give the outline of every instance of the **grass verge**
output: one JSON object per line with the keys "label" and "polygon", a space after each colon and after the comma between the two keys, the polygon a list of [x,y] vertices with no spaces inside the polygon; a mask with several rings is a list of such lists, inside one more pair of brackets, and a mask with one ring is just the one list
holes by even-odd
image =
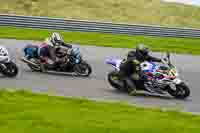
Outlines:
{"label": "grass verge", "polygon": [[163,25],[168,26],[189,27],[200,27],[199,18],[200,20],[200,8],[198,7],[185,5],[181,4],[169,3],[163,2],[163,0],[104,0],[98,1],[90,0],[84,1],[86,0],[55,0],[39,0],[0,0],[1,4],[0,5],[0,13],[13,14],[26,15],[41,16],[60,17],[69,19],[88,20],[107,21],[111,21],[117,23],[121,22],[122,23],[133,23],[144,24]]}
{"label": "grass verge", "polygon": [[[200,39],[180,38],[159,37],[143,36],[136,36],[109,34],[99,33],[77,32],[72,32],[56,31],[61,33],[64,38],[66,42],[82,44],[83,45],[92,45],[99,46],[112,47],[129,48],[133,48],[139,43],[143,43],[147,45],[154,51],[168,51],[176,53],[183,53],[196,55],[200,55]],[[48,30],[30,29],[24,28],[4,27],[0,27],[0,38],[12,38],[16,39],[35,40],[43,40],[50,35],[53,31],[54,30]]]}
{"label": "grass verge", "polygon": [[35,133],[53,133],[57,132],[62,133],[66,132],[75,133],[131,133],[135,132],[140,133],[185,133],[199,133],[200,116],[193,115],[189,114],[172,111],[162,111],[158,109],[148,109],[136,107],[118,103],[110,103],[90,101],[81,99],[68,98],[64,98],[44,95],[39,95],[28,92],[22,91],[16,91],[12,92],[1,90],[0,93],[0,131],[4,133],[20,133],[24,132]]}

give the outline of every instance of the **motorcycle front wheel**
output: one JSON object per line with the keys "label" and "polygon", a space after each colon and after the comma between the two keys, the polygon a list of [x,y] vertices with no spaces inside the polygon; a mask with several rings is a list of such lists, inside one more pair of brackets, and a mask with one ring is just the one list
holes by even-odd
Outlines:
{"label": "motorcycle front wheel", "polygon": [[176,85],[176,90],[168,89],[168,93],[174,97],[178,99],[183,99],[187,98],[190,94],[190,90],[188,86],[184,83],[183,82],[181,83]]}
{"label": "motorcycle front wheel", "polygon": [[81,76],[85,76],[86,77],[90,76],[90,75],[92,72],[92,68],[91,67],[87,62],[83,61],[79,64],[76,64],[74,67],[74,71],[77,75]]}

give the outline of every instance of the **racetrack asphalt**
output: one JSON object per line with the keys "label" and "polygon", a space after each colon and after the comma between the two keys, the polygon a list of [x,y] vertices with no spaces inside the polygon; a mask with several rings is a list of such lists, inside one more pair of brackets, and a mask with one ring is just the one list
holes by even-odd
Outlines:
{"label": "racetrack asphalt", "polygon": [[[41,42],[36,41],[0,39],[0,45],[6,46],[14,60],[19,67],[20,71],[16,78],[6,78],[2,76],[0,80],[0,88],[30,89],[36,92],[42,92],[47,93],[51,95],[57,95],[66,96],[81,97],[98,100],[102,100],[117,101],[126,102],[142,106],[159,107],[177,109],[183,111],[187,111],[196,113],[200,113],[200,88],[198,83],[200,82],[199,73],[200,75],[200,56],[182,55],[172,55],[172,62],[176,65],[179,70],[182,77],[186,82],[189,86],[191,90],[191,96],[184,100],[178,100],[173,98],[169,96],[164,96],[152,95],[145,93],[139,94],[135,96],[128,96],[127,94],[121,93],[117,91],[108,84],[107,79],[107,74],[111,69],[111,67],[105,64],[105,59],[110,56],[120,58],[126,55],[130,49],[112,48],[105,47],[85,46],[80,46],[84,59],[88,61],[89,64],[91,64],[93,71],[92,75],[88,78],[79,77],[68,75],[48,73],[43,73],[33,72],[22,62],[18,59],[23,55],[22,48],[29,43],[34,44],[40,44]],[[153,55],[163,57],[165,54],[157,53],[153,53]]]}

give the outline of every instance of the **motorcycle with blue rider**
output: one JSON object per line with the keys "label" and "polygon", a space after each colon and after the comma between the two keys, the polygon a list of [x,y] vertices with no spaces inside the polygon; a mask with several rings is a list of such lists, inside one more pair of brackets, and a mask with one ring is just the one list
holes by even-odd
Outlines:
{"label": "motorcycle with blue rider", "polygon": [[52,37],[48,38],[44,43],[38,46],[39,45],[34,45],[30,44],[28,45],[23,49],[24,55],[21,59],[22,61],[26,63],[31,70],[41,72],[46,72],[50,71],[59,72],[70,73],[74,73],[80,76],[88,76],[91,74],[92,70],[91,66],[84,60],[81,54],[80,49],[80,48],[76,46],[77,47],[67,44],[65,44],[63,40],[62,42],[58,33],[53,33]]}

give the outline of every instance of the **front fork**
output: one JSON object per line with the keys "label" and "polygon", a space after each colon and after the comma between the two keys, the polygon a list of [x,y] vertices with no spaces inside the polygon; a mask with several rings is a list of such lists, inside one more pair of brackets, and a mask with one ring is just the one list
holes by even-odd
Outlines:
{"label": "front fork", "polygon": [[169,85],[172,90],[176,91],[176,85],[180,84],[182,81],[181,79],[177,78],[175,79],[174,79],[170,85]]}

